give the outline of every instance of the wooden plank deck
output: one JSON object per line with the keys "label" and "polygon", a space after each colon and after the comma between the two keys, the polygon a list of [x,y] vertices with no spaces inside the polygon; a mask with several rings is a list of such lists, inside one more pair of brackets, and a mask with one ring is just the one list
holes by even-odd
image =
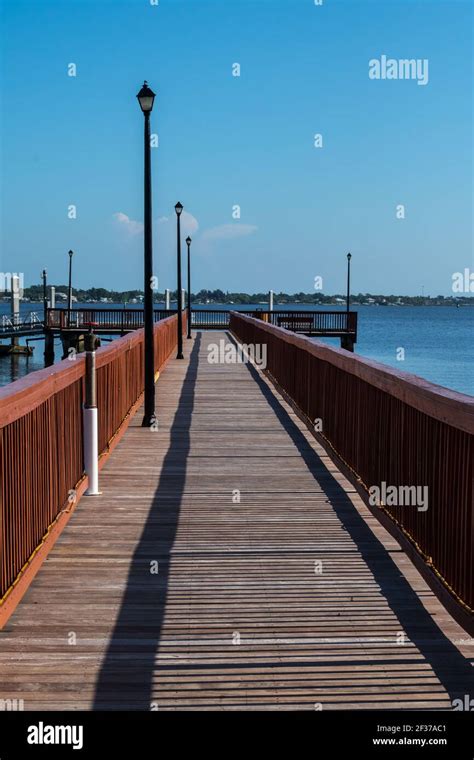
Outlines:
{"label": "wooden plank deck", "polygon": [[[414,708],[451,709],[452,700],[474,693],[470,660],[474,644],[438,602],[400,548],[369,513],[358,496],[290,408],[255,370],[243,365],[208,364],[208,344],[227,338],[225,333],[202,332],[185,344],[185,361],[170,361],[157,385],[159,431],[142,430],[140,411],[101,474],[102,497],[81,500],[77,510],[16,612],[0,635],[0,699],[24,699],[24,710],[43,709],[321,709]],[[158,573],[149,572],[157,561]]]}

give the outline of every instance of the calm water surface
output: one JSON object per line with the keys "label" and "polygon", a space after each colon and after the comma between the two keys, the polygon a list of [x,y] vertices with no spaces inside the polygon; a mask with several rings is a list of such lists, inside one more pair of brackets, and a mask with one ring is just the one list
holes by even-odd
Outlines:
{"label": "calm water surface", "polygon": [[[474,396],[474,354],[473,349],[474,327],[474,307],[400,307],[354,306],[359,314],[357,353],[422,377],[442,386]],[[31,342],[34,352],[32,357],[20,356],[0,357],[0,386],[6,385],[32,371],[43,368],[43,340]],[[22,304],[22,314],[34,311],[42,318],[41,304]],[[295,304],[274,307],[284,309],[312,310],[311,306]],[[9,304],[1,303],[0,315],[9,314]],[[56,360],[60,360],[62,354],[59,338],[56,347]],[[404,361],[396,360],[400,349],[404,349]],[[229,306],[210,305],[206,308],[229,308]],[[339,340],[326,339],[328,343],[339,345]],[[120,305],[109,304],[104,306],[118,309]],[[247,309],[256,307],[234,306],[235,309]],[[104,307],[97,304],[90,304],[91,308]],[[336,310],[332,305],[327,310]],[[266,308],[263,303],[260,308]]]}

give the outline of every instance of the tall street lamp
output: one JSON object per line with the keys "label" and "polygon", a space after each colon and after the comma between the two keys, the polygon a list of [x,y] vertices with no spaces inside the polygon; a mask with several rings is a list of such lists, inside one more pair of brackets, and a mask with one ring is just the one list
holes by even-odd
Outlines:
{"label": "tall street lamp", "polygon": [[68,309],[67,313],[68,315],[67,322],[70,327],[70,320],[72,305],[72,265],[73,251],[70,249],[68,253],[69,257],[69,272],[68,295]]}
{"label": "tall street lamp", "polygon": [[347,312],[349,312],[350,306],[350,267],[351,257],[352,259],[351,253],[347,253],[347,289],[346,308]]}
{"label": "tall street lamp", "polygon": [[187,311],[187,338],[191,340],[191,276],[190,253],[190,248],[192,240],[188,235],[185,241],[187,245],[187,282],[188,288]]}
{"label": "tall street lamp", "polygon": [[179,202],[175,205],[175,209],[177,218],[177,314],[178,318],[177,331],[177,340],[178,344],[177,349],[177,359],[183,359],[183,346],[182,323],[182,295],[181,272],[181,253],[180,230],[180,217],[183,210],[183,205]]}
{"label": "tall street lamp", "polygon": [[154,104],[155,93],[150,89],[145,81],[137,96],[142,111],[144,115],[144,416],[142,422],[142,427],[150,427],[156,422],[155,411],[154,353],[154,330],[153,295],[152,218],[151,180],[150,114]]}

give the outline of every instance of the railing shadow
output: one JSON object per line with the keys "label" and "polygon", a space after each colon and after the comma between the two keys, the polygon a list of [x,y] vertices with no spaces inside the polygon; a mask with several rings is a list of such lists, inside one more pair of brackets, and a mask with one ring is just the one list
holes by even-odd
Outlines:
{"label": "railing shadow", "polygon": [[[184,487],[186,466],[190,445],[190,426],[193,409],[201,337],[198,333],[195,340],[177,408],[170,431],[170,445],[164,459],[159,481],[147,519],[133,556],[121,605],[97,680],[93,706],[93,710],[124,709],[152,710],[152,687],[168,592],[171,553],[177,530]],[[158,574],[150,572],[150,562],[158,561]]]}
{"label": "railing shadow", "polygon": [[[423,605],[420,599],[376,536],[372,532],[343,489],[330,472],[326,471],[323,485],[327,497],[344,530],[349,534],[391,609],[408,639],[418,650],[448,694],[451,700],[474,694],[474,676],[470,658],[466,658],[446,636]],[[321,483],[321,459],[309,445],[302,432],[292,420],[278,398],[268,386],[259,373],[251,364],[247,363],[246,367],[256,382],[263,396],[292,440],[313,477]],[[232,335],[228,338],[238,345]],[[399,654],[403,657],[403,645]]]}

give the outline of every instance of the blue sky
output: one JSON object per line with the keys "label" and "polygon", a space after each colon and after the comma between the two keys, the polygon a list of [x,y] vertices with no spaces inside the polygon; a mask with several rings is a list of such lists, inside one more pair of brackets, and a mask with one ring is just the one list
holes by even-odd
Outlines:
{"label": "blue sky", "polygon": [[[2,221],[1,270],[24,273],[26,285],[37,281],[44,266],[53,282],[67,281],[67,250],[74,249],[74,284],[124,289],[143,286],[142,116],[135,97],[145,77],[157,94],[151,128],[159,135],[159,147],[152,149],[154,239],[154,267],[161,289],[175,286],[175,202],[181,200],[188,215],[185,226],[193,238],[193,291],[204,287],[253,292],[266,289],[312,292],[316,275],[323,277],[323,292],[343,292],[347,250],[353,253],[353,291],[416,294],[450,294],[452,273],[472,266],[472,7],[468,1],[324,0],[320,7],[311,0],[159,0],[157,7],[148,0],[33,0],[2,0],[2,75]],[[429,81],[424,87],[413,80],[370,80],[367,62],[382,57],[429,59]],[[314,134],[323,134],[323,148],[314,147]],[[67,218],[71,203],[77,207],[77,219]],[[240,63],[240,77],[231,76],[233,63]],[[76,77],[67,76],[70,62],[77,66]],[[233,206],[240,205],[241,219],[232,218]],[[399,204],[405,206],[405,219],[396,218]]]}

